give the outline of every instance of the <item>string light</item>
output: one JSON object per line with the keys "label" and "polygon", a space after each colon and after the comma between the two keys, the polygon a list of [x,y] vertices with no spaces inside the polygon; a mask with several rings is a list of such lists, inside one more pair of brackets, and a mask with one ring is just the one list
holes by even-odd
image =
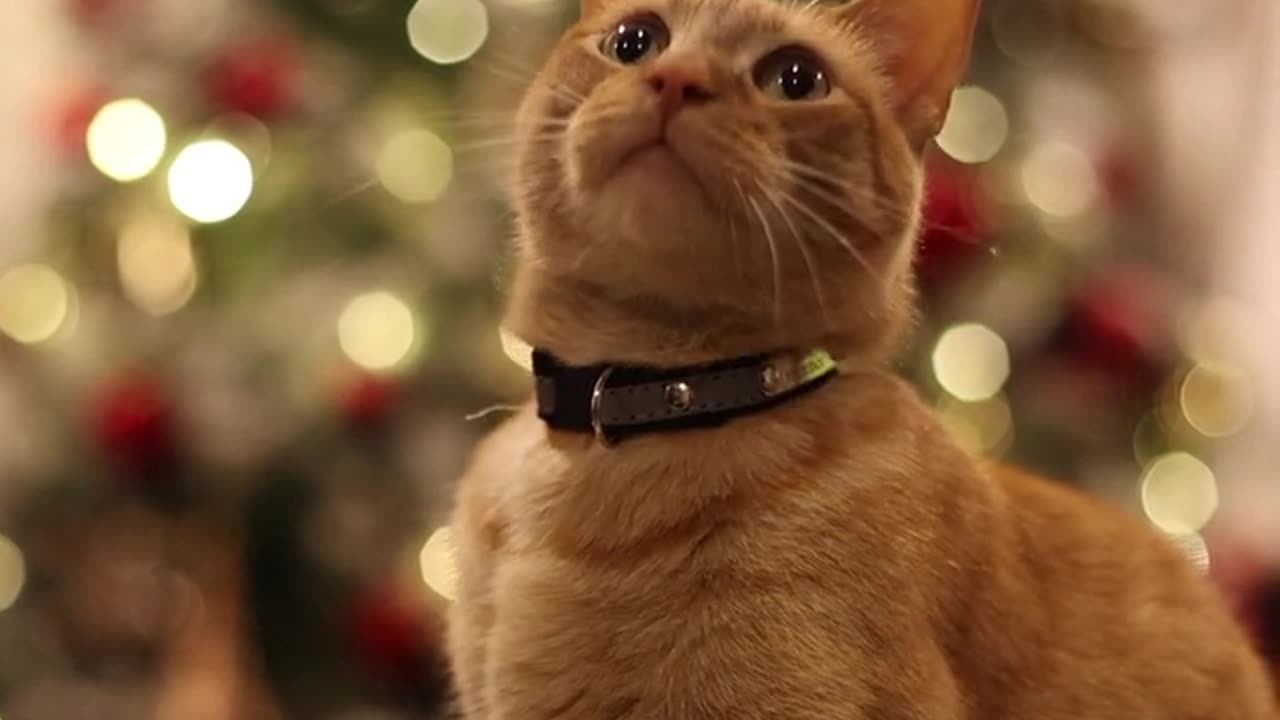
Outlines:
{"label": "string light", "polygon": [[26,580],[26,570],[24,560],[19,548],[7,537],[0,535],[0,613],[10,609],[21,594]]}
{"label": "string light", "polygon": [[1157,409],[1143,415],[1134,427],[1132,439],[1132,447],[1135,460],[1139,465],[1144,467],[1169,449],[1169,442],[1166,436],[1161,416],[1161,409]]}
{"label": "string light", "polygon": [[1028,200],[1043,213],[1060,218],[1069,218],[1081,215],[1094,206],[1099,195],[1098,182],[1095,169],[1087,154],[1073,145],[1059,141],[1048,141],[1034,147],[1024,161],[1022,168],[1022,185]]}
{"label": "string light", "polygon": [[1007,113],[999,99],[985,89],[975,86],[965,86],[955,91],[945,124],[937,139],[938,146],[956,161],[973,164],[984,163],[994,158],[1003,147],[1008,137],[1009,125]]}
{"label": "string light", "polygon": [[106,105],[97,113],[88,126],[86,144],[91,164],[108,177],[124,183],[142,179],[154,171],[163,157],[167,143],[167,134],[164,121],[157,111],[141,100],[132,98],[113,102]]}
{"label": "string light", "polygon": [[177,311],[187,304],[197,288],[198,278],[188,230],[180,225],[160,219],[144,218],[132,222],[123,229],[118,239],[117,258],[120,278],[126,296],[143,311],[155,316],[163,316]]}
{"label": "string light", "polygon": [[457,574],[455,556],[455,548],[451,528],[445,527],[434,532],[419,552],[419,566],[423,582],[435,592],[451,602],[456,599]]}
{"label": "string light", "polygon": [[394,294],[386,291],[375,291],[355,297],[340,314],[338,326],[339,345],[351,361],[369,371],[389,371],[403,365],[421,345],[421,340],[418,321],[409,305]]}
{"label": "string light", "polygon": [[938,416],[957,444],[968,452],[979,455],[997,456],[1002,454],[1012,446],[1014,438],[1014,425],[1012,411],[1006,399],[998,394],[986,401],[974,403],[961,402],[949,397],[944,397],[938,406]]}
{"label": "string light", "polygon": [[942,335],[935,347],[932,358],[934,373],[941,387],[956,398],[968,402],[981,402],[991,398],[1001,391],[1010,376],[1011,366],[1007,345],[1001,337],[988,327],[978,324],[967,324],[951,328]]}
{"label": "string light", "polygon": [[1244,374],[1221,366],[1196,365],[1186,376],[1179,389],[1179,405],[1186,420],[1195,430],[1209,438],[1223,438],[1236,434],[1248,423],[1253,409],[1251,388]]}
{"label": "string light", "polygon": [[0,277],[0,330],[18,342],[25,344],[38,344],[52,339],[63,327],[72,313],[75,300],[72,289],[57,272],[47,266],[39,264],[29,264],[13,268]]}
{"label": "string light", "polygon": [[445,190],[451,181],[453,173],[453,155],[448,145],[431,131],[423,129],[404,132],[395,136],[387,143],[378,157],[377,170],[379,180],[390,193],[403,201],[411,203],[427,203],[436,200]]}
{"label": "string light", "polygon": [[1200,532],[1217,510],[1219,498],[1216,478],[1212,470],[1199,459],[1185,452],[1174,452],[1157,458],[1143,472],[1141,491],[1143,508],[1153,524],[1168,533],[1182,535]]}
{"label": "string light", "polygon": [[452,64],[462,62],[473,56],[486,41],[489,30],[488,13],[484,4],[478,0],[418,0],[408,15],[407,26],[410,41],[414,49],[425,58],[438,64]]}
{"label": "string light", "polygon": [[252,194],[254,182],[252,165],[243,152],[228,142],[221,140],[206,140],[191,144],[179,153],[169,171],[169,189],[171,201],[177,209],[192,220],[202,223],[217,223],[233,217],[244,207]]}

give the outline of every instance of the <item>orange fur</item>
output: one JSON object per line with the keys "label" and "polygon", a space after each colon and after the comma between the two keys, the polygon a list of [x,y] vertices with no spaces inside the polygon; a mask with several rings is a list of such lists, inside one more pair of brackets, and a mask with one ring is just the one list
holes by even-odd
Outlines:
{"label": "orange fur", "polygon": [[[1272,720],[1275,710],[1262,666],[1211,591],[1170,543],[1119,512],[1049,483],[980,464],[957,449],[913,391],[885,369],[912,320],[910,257],[920,197],[919,137],[941,101],[936,84],[901,69],[931,67],[954,82],[966,57],[973,2],[903,3],[891,25],[864,22],[879,0],[831,8],[764,0],[590,0],[529,93],[519,117],[523,139],[517,183],[521,254],[508,321],[524,338],[573,362],[689,363],[786,348],[829,347],[842,361],[843,374],[816,393],[718,429],[637,438],[609,450],[586,436],[549,431],[528,407],[484,442],[459,486],[453,525],[458,544],[459,595],[451,614],[450,645],[462,712],[467,720],[765,720],[1211,720]],[[834,85],[830,97],[792,105],[769,99],[754,88],[749,67],[762,55],[785,44],[801,44],[823,59]],[[619,66],[596,51],[604,33],[638,12],[657,13],[671,29],[671,47],[642,66]],[[693,58],[711,68],[705,97],[664,122],[645,75]],[[636,168],[630,152],[657,131],[674,161]]]}

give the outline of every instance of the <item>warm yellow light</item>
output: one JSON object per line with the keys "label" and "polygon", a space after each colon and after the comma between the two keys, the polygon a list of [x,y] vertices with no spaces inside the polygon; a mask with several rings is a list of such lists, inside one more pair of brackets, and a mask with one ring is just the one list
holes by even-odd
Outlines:
{"label": "warm yellow light", "polygon": [[1166,532],[1177,535],[1197,533],[1206,525],[1216,511],[1219,497],[1216,478],[1212,470],[1200,460],[1185,452],[1176,452],[1162,456],[1150,464],[1143,474],[1141,492],[1143,508],[1152,523]]}
{"label": "warm yellow light", "polygon": [[386,371],[394,369],[407,361],[420,344],[418,321],[409,305],[392,293],[383,290],[362,295],[352,300],[343,311],[339,319],[338,338],[342,350],[356,364],[373,371]]}
{"label": "warm yellow light", "polygon": [[1014,427],[1012,411],[1004,397],[998,394],[988,400],[975,403],[962,402],[949,397],[943,399],[938,408],[938,417],[953,439],[961,448],[975,455],[1001,455],[1013,443]]}
{"label": "warm yellow light", "polygon": [[455,558],[455,549],[451,529],[445,526],[432,534],[419,553],[419,566],[424,583],[443,598],[452,601],[456,599],[457,572]]}
{"label": "warm yellow light", "polygon": [[967,324],[952,328],[943,334],[936,345],[932,356],[933,368],[938,381],[942,388],[956,398],[968,402],[977,402],[990,399],[1002,390],[1010,375],[1010,359],[1008,349],[1003,339],[988,327],[978,324]]}
{"label": "warm yellow light", "polygon": [[167,142],[167,134],[163,119],[151,106],[138,99],[124,99],[107,104],[95,116],[88,127],[86,142],[90,161],[104,175],[122,182],[136,181],[150,174],[158,165],[164,154]]}
{"label": "warm yellow light", "polygon": [[945,124],[937,139],[937,144],[951,157],[961,162],[973,164],[987,162],[998,154],[1007,140],[1009,129],[1008,117],[999,99],[985,89],[975,86],[958,88],[953,95],[952,102]]}
{"label": "warm yellow light", "polygon": [[123,229],[119,237],[117,249],[118,268],[123,288],[130,300],[141,309],[155,317],[173,313],[185,306],[195,292],[198,281],[189,232],[185,227],[161,219],[145,218],[133,221]]}
{"label": "warm yellow light", "polygon": [[453,155],[447,144],[432,132],[424,129],[405,132],[394,136],[385,146],[377,161],[378,178],[389,192],[405,202],[416,203],[426,203],[436,200],[447,188],[453,176]]}
{"label": "warm yellow light", "polygon": [[18,547],[11,540],[0,534],[0,612],[6,611],[16,602],[21,593],[26,581],[26,571],[24,559]]}
{"label": "warm yellow light", "polygon": [[410,41],[415,50],[429,60],[438,64],[451,64],[461,62],[473,56],[486,41],[489,30],[488,15],[485,5],[478,0],[418,0],[408,15],[407,28]]}
{"label": "warm yellow light", "polygon": [[1213,438],[1223,438],[1238,433],[1248,422],[1253,411],[1252,390],[1245,374],[1223,367],[1198,365],[1189,372],[1182,382],[1179,393],[1179,402],[1183,415],[1191,426],[1203,435]]}
{"label": "warm yellow light", "polygon": [[74,297],[72,290],[58,273],[45,265],[31,264],[15,267],[0,277],[0,330],[15,340],[25,344],[37,344],[53,338],[63,326],[71,313]]}
{"label": "warm yellow light", "polygon": [[527,372],[532,372],[532,347],[513,333],[505,328],[499,328],[499,335],[502,348],[504,353],[513,363]]}
{"label": "warm yellow light", "polygon": [[169,193],[174,206],[186,216],[199,223],[217,223],[233,217],[244,207],[252,194],[254,182],[252,165],[244,153],[233,145],[223,140],[207,140],[193,143],[180,152],[169,170]]}
{"label": "warm yellow light", "polygon": [[1050,141],[1037,146],[1029,153],[1022,166],[1022,181],[1024,192],[1031,203],[1046,214],[1060,218],[1071,218],[1083,214],[1095,204],[1099,191],[1095,168],[1085,152],[1070,144],[1058,141]]}

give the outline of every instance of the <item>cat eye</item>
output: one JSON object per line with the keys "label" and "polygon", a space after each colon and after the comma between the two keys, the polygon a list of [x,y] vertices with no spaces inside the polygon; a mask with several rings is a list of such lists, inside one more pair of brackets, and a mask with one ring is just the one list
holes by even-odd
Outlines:
{"label": "cat eye", "polygon": [[643,16],[621,22],[603,41],[601,50],[606,56],[623,64],[635,64],[649,56],[658,54],[668,46],[670,37],[667,27],[655,16]]}
{"label": "cat eye", "polygon": [[780,100],[791,101],[817,100],[828,96],[831,90],[830,83],[821,63],[809,52],[800,48],[790,47],[773,52],[758,63],[754,72],[754,78],[757,85],[766,95]]}

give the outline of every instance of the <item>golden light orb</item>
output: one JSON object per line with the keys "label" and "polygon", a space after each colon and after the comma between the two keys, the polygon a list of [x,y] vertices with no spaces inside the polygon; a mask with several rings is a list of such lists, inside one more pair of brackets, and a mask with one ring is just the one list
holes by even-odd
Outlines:
{"label": "golden light orb", "polygon": [[90,162],[101,172],[108,177],[121,182],[130,182],[142,179],[154,171],[163,157],[167,143],[167,133],[164,120],[156,110],[140,99],[130,98],[111,102],[100,109],[88,126],[86,144]]}
{"label": "golden light orb", "polygon": [[1010,355],[1005,341],[993,330],[977,323],[956,326],[945,332],[938,341],[932,355],[933,370],[941,387],[954,397],[967,402],[978,402],[990,399],[1000,392],[1008,380],[1011,372]]}
{"label": "golden light orb", "polygon": [[442,597],[450,601],[455,600],[457,595],[457,572],[455,555],[456,551],[450,527],[444,527],[435,531],[424,545],[419,554],[419,567],[423,581],[431,589]]}
{"label": "golden light orb", "polygon": [[205,140],[191,144],[179,153],[170,168],[168,180],[171,201],[178,210],[194,221],[207,224],[225,221],[240,212],[251,197],[254,186],[253,168],[246,155],[232,144],[223,140]]}
{"label": "golden light orb", "polygon": [[381,372],[394,370],[407,362],[419,347],[422,341],[420,324],[409,304],[390,291],[375,291],[358,296],[349,302],[339,317],[338,336],[340,347],[351,361],[368,370]]}

